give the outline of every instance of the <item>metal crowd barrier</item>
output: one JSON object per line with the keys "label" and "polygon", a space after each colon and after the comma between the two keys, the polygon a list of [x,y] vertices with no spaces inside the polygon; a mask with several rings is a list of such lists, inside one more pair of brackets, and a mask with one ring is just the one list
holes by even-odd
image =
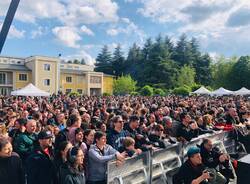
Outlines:
{"label": "metal crowd barrier", "polygon": [[[150,151],[146,152],[141,155],[127,159],[122,166],[117,166],[115,161],[110,161],[108,164],[108,169],[107,178],[108,184],[157,184],[172,184],[172,177],[178,170],[182,164],[187,158],[187,150],[192,146],[200,145],[203,139],[207,138],[211,139],[215,146],[218,146],[223,152],[227,153],[227,150],[232,148],[235,144],[234,142],[230,142],[230,133],[221,131],[214,134],[206,134],[194,139],[187,143],[178,143],[173,145],[169,145],[166,149],[161,149],[154,151]],[[230,183],[236,183],[237,178],[235,172],[234,173],[236,179]]]}
{"label": "metal crowd barrier", "polygon": [[112,184],[127,184],[132,183],[134,184],[147,183],[149,171],[149,167],[150,163],[148,163],[151,159],[150,152],[146,152],[138,156],[127,159],[126,159],[125,163],[121,166],[117,166],[116,162],[111,160],[108,164],[107,173],[108,171],[107,183]]}

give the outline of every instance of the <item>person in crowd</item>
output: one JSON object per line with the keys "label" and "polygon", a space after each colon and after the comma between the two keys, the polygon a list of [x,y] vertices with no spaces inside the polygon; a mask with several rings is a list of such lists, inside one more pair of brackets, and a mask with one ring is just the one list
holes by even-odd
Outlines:
{"label": "person in crowd", "polygon": [[180,168],[178,172],[174,177],[173,182],[175,184],[199,184],[208,183],[213,184],[211,183],[218,184],[224,184],[226,183],[226,179],[219,173],[212,169],[208,169],[203,165],[202,160],[200,153],[200,149],[197,147],[190,147],[187,153],[188,159],[188,160],[184,162],[184,163]]}
{"label": "person in crowd", "polygon": [[229,162],[229,155],[227,154],[222,153],[217,147],[213,147],[213,144],[211,140],[209,139],[204,139],[200,147],[200,152],[202,159],[203,164],[208,167],[216,169],[219,165],[222,166],[223,164],[224,168],[223,170],[221,169],[220,171],[226,178],[228,182],[231,177],[233,180],[234,176],[230,167]]}
{"label": "person in crowd", "polygon": [[164,135],[164,129],[163,125],[159,124],[158,124],[154,126],[151,133],[148,137],[151,142],[152,142],[155,147],[162,148],[166,148],[166,143],[164,141],[165,136]]}
{"label": "person in crowd", "polygon": [[59,183],[62,184],[85,184],[86,182],[86,180],[84,172],[84,154],[82,150],[82,149],[77,146],[74,146],[69,149],[67,153],[67,159],[66,163],[61,166],[59,170]]}
{"label": "person in crowd", "polygon": [[179,140],[185,141],[189,141],[193,138],[197,137],[199,133],[198,127],[197,123],[190,124],[191,120],[191,117],[186,113],[184,112],[180,114],[180,117],[181,123],[177,128],[177,136]]}
{"label": "person in crowd", "polygon": [[107,164],[108,161],[117,159],[119,162],[123,162],[125,158],[126,154],[125,152],[121,153],[120,153],[111,146],[107,144],[106,143],[106,134],[102,132],[99,131],[95,133],[95,140],[96,144],[92,145],[88,153],[88,184],[106,184],[106,180]]}
{"label": "person in crowd", "polygon": [[24,162],[29,155],[33,152],[36,144],[37,138],[37,134],[35,133],[37,125],[37,123],[35,120],[31,119],[27,121],[26,126],[26,130],[25,132],[20,134],[14,141],[13,143],[14,151],[18,153],[20,156],[23,162]]}
{"label": "person in crowd", "polygon": [[53,162],[54,157],[52,149],[52,142],[53,134],[49,131],[41,131],[38,135],[38,140],[39,144],[32,154],[27,158],[26,163],[27,180],[27,184],[32,184],[36,183],[37,184],[57,184],[58,180],[54,163]]}
{"label": "person in crowd", "polygon": [[74,138],[72,143],[73,145],[78,147],[82,150],[84,154],[86,154],[88,150],[87,151],[87,147],[86,145],[83,141],[84,135],[84,131],[80,128],[76,128],[75,131],[75,138]]}
{"label": "person in crowd", "polygon": [[0,138],[0,183],[3,184],[25,184],[24,170],[22,166],[22,162],[20,158],[17,153],[12,152],[12,147],[11,143],[7,138],[1,137]]}
{"label": "person in crowd", "polygon": [[142,151],[141,149],[136,149],[135,146],[135,140],[131,137],[126,137],[123,141],[123,145],[121,148],[120,146],[118,151],[121,153],[126,152],[126,153],[128,157],[132,157],[138,155],[139,155],[143,152]]}
{"label": "person in crowd", "polygon": [[134,115],[131,115],[129,119],[129,123],[125,127],[124,129],[129,132],[129,136],[133,138],[135,141],[135,147],[136,149],[140,149],[144,151],[148,151],[147,150],[152,148],[153,146],[145,135],[144,136],[138,132],[139,124],[139,117]]}
{"label": "person in crowd", "polygon": [[9,136],[7,129],[7,128],[4,121],[0,121],[0,137],[3,137],[8,138]]}
{"label": "person in crowd", "polygon": [[60,143],[58,150],[55,153],[54,164],[57,171],[60,172],[58,171],[61,166],[67,161],[67,153],[70,148],[74,146],[68,141],[63,141],[65,142]]}
{"label": "person in crowd", "polygon": [[227,124],[232,125],[236,125],[240,123],[239,116],[238,118],[237,110],[234,108],[230,108],[224,118],[225,119]]}
{"label": "person in crowd", "polygon": [[107,136],[107,143],[113,147],[114,149],[118,150],[123,144],[124,139],[128,136],[129,136],[129,133],[123,129],[124,125],[124,122],[121,116],[119,115],[116,116],[112,118],[113,126],[114,128],[111,129]]}
{"label": "person in crowd", "polygon": [[88,129],[84,131],[84,137],[83,141],[86,145],[87,146],[87,150],[89,150],[91,145],[94,143],[95,130],[91,129]]}
{"label": "person in crowd", "polygon": [[9,135],[11,142],[15,142],[16,138],[21,134],[25,132],[26,128],[27,127],[25,127],[27,123],[27,119],[21,118],[19,119],[17,119],[15,123],[15,127],[11,132],[10,130]]}
{"label": "person in crowd", "polygon": [[61,142],[70,140],[71,141],[73,140],[75,135],[74,136],[74,132],[75,128],[79,128],[81,125],[81,119],[79,115],[75,114],[71,114],[68,119],[66,123],[67,127],[59,132],[60,133],[56,136],[55,143],[55,149],[58,149],[58,147]]}
{"label": "person in crowd", "polygon": [[56,119],[56,123],[59,129],[61,130],[65,129],[65,117],[64,113],[59,113],[58,115],[57,113]]}

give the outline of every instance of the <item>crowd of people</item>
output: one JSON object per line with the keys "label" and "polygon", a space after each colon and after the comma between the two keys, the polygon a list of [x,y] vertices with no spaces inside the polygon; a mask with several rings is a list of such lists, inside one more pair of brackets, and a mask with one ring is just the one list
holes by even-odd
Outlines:
{"label": "crowd of people", "polygon": [[[241,97],[187,97],[169,96],[165,97],[115,96],[106,97],[84,96],[78,97],[60,94],[47,97],[24,97],[4,96],[0,97],[0,184],[7,184],[106,184],[107,164],[110,160],[116,161],[118,167],[122,167],[126,158],[136,156],[147,150],[165,148],[180,141],[187,142],[200,135],[221,130],[239,130],[236,137],[240,141],[246,146],[247,151],[250,150],[248,146],[249,140],[248,134],[245,130],[250,126],[250,104],[247,98]],[[232,176],[228,166],[229,156],[214,148],[211,140],[205,139],[200,147],[192,147],[188,152],[188,159],[180,169],[177,175],[176,183],[190,183],[194,184],[212,181],[211,173],[217,176],[216,182],[226,183]],[[225,170],[214,170],[218,165],[222,165]]]}

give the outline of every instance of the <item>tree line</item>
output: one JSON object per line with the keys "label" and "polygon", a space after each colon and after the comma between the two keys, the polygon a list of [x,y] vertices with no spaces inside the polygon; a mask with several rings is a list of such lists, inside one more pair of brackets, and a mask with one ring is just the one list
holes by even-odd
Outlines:
{"label": "tree line", "polygon": [[138,87],[142,89],[145,85],[158,89],[168,90],[172,89],[176,90],[185,88],[190,91],[202,85],[211,88],[223,87],[234,90],[244,86],[250,89],[250,84],[249,80],[250,74],[250,60],[249,56],[243,56],[238,59],[235,57],[228,59],[221,57],[218,62],[213,62],[209,54],[201,52],[199,43],[196,38],[188,39],[186,35],[182,34],[175,45],[168,35],[164,37],[160,35],[153,39],[149,37],[141,48],[135,43],[130,47],[126,58],[120,44],[115,48],[113,53],[110,52],[106,44],[96,58],[96,64],[95,71],[113,75],[119,77],[129,75],[135,80]]}

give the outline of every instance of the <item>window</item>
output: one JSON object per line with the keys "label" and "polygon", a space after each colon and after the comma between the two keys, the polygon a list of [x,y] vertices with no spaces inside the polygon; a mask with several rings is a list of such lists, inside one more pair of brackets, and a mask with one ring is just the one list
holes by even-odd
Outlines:
{"label": "window", "polygon": [[91,76],[90,79],[90,83],[101,83],[101,77],[93,76]]}
{"label": "window", "polygon": [[81,89],[77,89],[77,92],[80,94],[82,94],[83,90]]}
{"label": "window", "polygon": [[66,94],[69,94],[72,90],[73,89],[66,89]]}
{"label": "window", "polygon": [[0,73],[0,84],[6,84],[6,73]]}
{"label": "window", "polygon": [[46,86],[50,86],[50,79],[44,79],[44,85]]}
{"label": "window", "polygon": [[71,83],[72,81],[72,77],[68,76],[67,78],[66,76],[66,82]]}
{"label": "window", "polygon": [[27,81],[27,74],[19,74],[19,81]]}
{"label": "window", "polygon": [[50,64],[44,64],[44,70],[46,71],[50,71]]}

